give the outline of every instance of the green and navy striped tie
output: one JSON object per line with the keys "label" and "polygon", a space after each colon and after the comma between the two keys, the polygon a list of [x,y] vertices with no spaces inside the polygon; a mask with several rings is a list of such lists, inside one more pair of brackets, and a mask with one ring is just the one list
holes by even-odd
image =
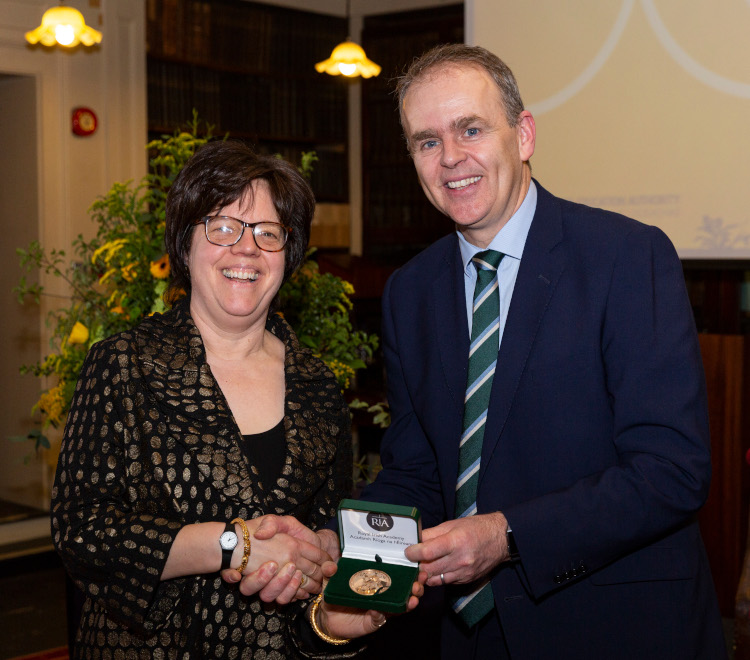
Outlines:
{"label": "green and navy striped tie", "polygon": [[[491,388],[496,366],[499,344],[499,297],[497,269],[504,255],[494,250],[486,250],[475,255],[472,260],[477,270],[477,277],[473,302],[472,327],[462,436],[460,441],[455,513],[456,518],[474,515],[477,511],[476,498],[483,439]],[[462,620],[469,626],[475,625],[492,609],[494,601],[489,581],[485,580],[478,585],[472,584],[473,590],[453,600],[453,608]]]}

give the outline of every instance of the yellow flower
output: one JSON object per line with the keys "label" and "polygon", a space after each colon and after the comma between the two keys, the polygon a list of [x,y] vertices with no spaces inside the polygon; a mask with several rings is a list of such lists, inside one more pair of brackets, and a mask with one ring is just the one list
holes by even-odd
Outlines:
{"label": "yellow flower", "polygon": [[315,275],[316,267],[318,265],[310,261],[306,261],[299,270],[298,273],[303,276],[311,280]]}
{"label": "yellow flower", "polygon": [[170,270],[169,258],[166,254],[158,260],[151,263],[150,271],[153,277],[157,279],[164,279],[169,276]]}
{"label": "yellow flower", "polygon": [[136,278],[137,274],[136,268],[137,264],[136,262],[133,262],[122,268],[122,276],[127,282],[131,282]]}
{"label": "yellow flower", "polygon": [[336,359],[329,359],[326,363],[333,373],[337,380],[345,391],[350,386],[350,378],[355,374],[355,370],[350,366]]}
{"label": "yellow flower", "polygon": [[94,252],[91,258],[91,263],[95,264],[97,259],[103,254],[105,253],[104,260],[108,266],[113,256],[126,244],[126,239],[122,238],[107,242]]}
{"label": "yellow flower", "polygon": [[111,268],[105,272],[99,279],[99,284],[102,285],[116,272],[116,269],[112,268]]}
{"label": "yellow flower", "polygon": [[61,383],[42,394],[36,406],[47,418],[49,423],[56,427],[62,423],[65,410],[65,403],[63,395],[63,384]]}
{"label": "yellow flower", "polygon": [[345,294],[349,295],[353,295],[355,292],[355,290],[353,286],[350,282],[343,280],[342,284]]}
{"label": "yellow flower", "polygon": [[59,358],[58,354],[51,354],[46,356],[42,365],[42,370],[54,370],[54,369]]}
{"label": "yellow flower", "polygon": [[87,327],[80,322],[76,322],[72,329],[68,339],[68,344],[84,344],[88,341],[89,335],[89,331]]}

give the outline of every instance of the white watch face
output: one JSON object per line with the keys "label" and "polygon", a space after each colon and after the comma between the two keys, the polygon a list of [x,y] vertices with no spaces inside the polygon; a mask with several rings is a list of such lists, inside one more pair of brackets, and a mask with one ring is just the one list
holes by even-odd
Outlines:
{"label": "white watch face", "polygon": [[220,537],[219,541],[222,549],[227,550],[232,550],[237,546],[238,540],[236,533],[231,531],[225,531]]}

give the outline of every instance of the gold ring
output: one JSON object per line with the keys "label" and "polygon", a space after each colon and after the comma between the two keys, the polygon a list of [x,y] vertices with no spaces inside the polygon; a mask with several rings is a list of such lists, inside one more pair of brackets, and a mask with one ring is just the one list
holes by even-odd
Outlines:
{"label": "gold ring", "polygon": [[304,587],[308,580],[308,576],[304,574],[302,574],[302,575],[299,586],[300,588]]}

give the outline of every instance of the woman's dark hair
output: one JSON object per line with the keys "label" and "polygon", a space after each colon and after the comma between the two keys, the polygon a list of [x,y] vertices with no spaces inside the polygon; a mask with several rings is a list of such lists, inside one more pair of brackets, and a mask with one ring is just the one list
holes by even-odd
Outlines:
{"label": "woman's dark hair", "polygon": [[199,148],[182,169],[169,190],[166,202],[166,217],[165,240],[171,271],[170,292],[172,296],[181,289],[190,294],[191,284],[188,263],[194,224],[202,218],[242,198],[252,203],[252,183],[257,180],[266,181],[280,222],[290,230],[285,250],[284,282],[300,266],[304,259],[309,239],[311,223],[315,208],[314,195],[309,185],[293,165],[278,157],[257,154],[252,148],[239,141],[212,141]]}

